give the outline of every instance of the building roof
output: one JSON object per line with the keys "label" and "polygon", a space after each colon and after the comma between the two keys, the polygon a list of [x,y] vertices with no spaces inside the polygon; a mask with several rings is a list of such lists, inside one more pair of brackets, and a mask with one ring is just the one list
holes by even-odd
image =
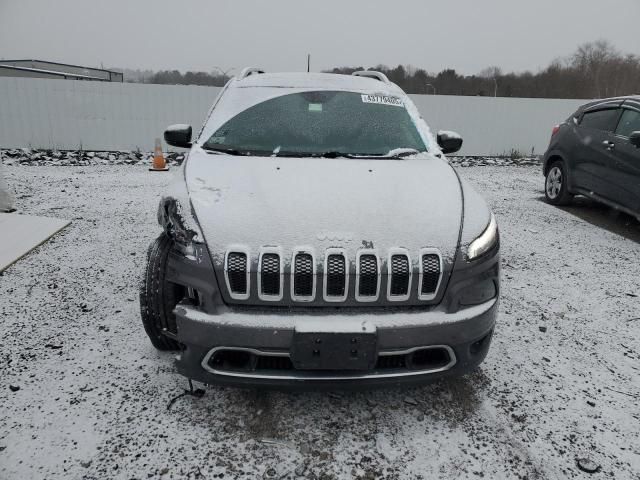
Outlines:
{"label": "building roof", "polygon": [[26,67],[22,67],[0,63],[0,68],[13,69],[11,70],[27,71],[41,73],[63,77],[71,77],[79,79],[90,80],[104,81],[104,78],[84,75],[76,74],[69,72],[65,72],[42,69]]}
{"label": "building roof", "polygon": [[[82,69],[93,70],[111,73],[116,74],[122,74],[122,72],[101,68],[84,66],[84,65],[69,64],[51,61],[47,60],[31,59],[14,59],[6,60],[2,59],[4,60],[0,60],[0,64],[10,66],[17,66],[15,65],[10,65],[15,62],[34,62],[43,63],[65,67],[82,68]],[[63,71],[62,69],[60,70],[53,70],[56,71]],[[24,68],[30,68],[29,66]]]}

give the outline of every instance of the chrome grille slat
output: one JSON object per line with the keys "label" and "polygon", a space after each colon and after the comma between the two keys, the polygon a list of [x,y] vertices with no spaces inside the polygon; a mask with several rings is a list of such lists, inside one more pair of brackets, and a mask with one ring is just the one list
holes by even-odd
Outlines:
{"label": "chrome grille slat", "polygon": [[224,276],[228,291],[232,299],[237,300],[247,300],[250,296],[250,256],[248,251],[242,247],[232,248],[226,254],[224,266]]}
{"label": "chrome grille slat", "polygon": [[422,256],[422,277],[421,294],[428,295],[435,293],[440,277],[440,263],[439,256],[435,254],[426,254]]}
{"label": "chrome grille slat", "polygon": [[409,294],[410,276],[411,275],[410,268],[410,264],[408,256],[403,254],[395,254],[391,256],[390,277],[390,296],[405,296]]}
{"label": "chrome grille slat", "polygon": [[377,297],[378,295],[379,278],[378,261],[376,255],[370,254],[362,254],[359,259],[358,295],[361,297]]}
{"label": "chrome grille slat", "polygon": [[439,289],[443,274],[443,269],[442,258],[439,251],[433,248],[425,248],[420,251],[420,259],[419,263],[420,275],[420,280],[418,290],[418,296],[419,300],[430,301],[436,298]]}
{"label": "chrome grille slat", "polygon": [[345,296],[346,292],[346,260],[344,254],[330,254],[327,256],[326,269],[326,297],[336,297],[340,298]]}
{"label": "chrome grille slat", "polygon": [[281,291],[282,287],[281,283],[281,274],[280,255],[276,253],[268,253],[264,252],[261,257],[260,272],[260,292],[261,296],[272,299],[268,297],[281,297]]}
{"label": "chrome grille slat", "polygon": [[233,252],[229,254],[227,262],[227,272],[230,289],[235,294],[247,294],[247,258],[246,254],[239,252]]}
{"label": "chrome grille slat", "polygon": [[293,279],[293,295],[296,297],[313,297],[314,278],[313,257],[307,253],[297,253],[294,258]]}

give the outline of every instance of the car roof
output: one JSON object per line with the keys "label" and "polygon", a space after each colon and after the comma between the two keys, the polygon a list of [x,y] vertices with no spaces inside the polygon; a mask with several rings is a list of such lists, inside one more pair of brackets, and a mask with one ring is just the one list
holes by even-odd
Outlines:
{"label": "car roof", "polygon": [[252,74],[240,79],[235,78],[230,87],[240,88],[259,87],[298,88],[311,88],[321,90],[344,90],[367,91],[385,93],[404,93],[398,86],[391,82],[387,83],[375,78],[329,73],[285,72],[281,73],[266,73]]}

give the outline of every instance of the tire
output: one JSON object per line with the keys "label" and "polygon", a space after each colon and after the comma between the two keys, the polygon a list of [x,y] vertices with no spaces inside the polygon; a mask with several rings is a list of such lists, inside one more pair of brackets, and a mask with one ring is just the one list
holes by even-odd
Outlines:
{"label": "tire", "polygon": [[557,160],[550,165],[545,176],[545,195],[547,202],[553,205],[567,205],[572,202],[573,196],[568,190],[566,168],[562,160]]}
{"label": "tire", "polygon": [[162,332],[177,333],[175,316],[172,312],[175,306],[184,296],[184,287],[168,282],[165,277],[167,260],[172,244],[171,239],[164,233],[150,245],[148,251],[146,268],[140,288],[140,304],[142,323],[151,342],[156,349],[163,351],[180,350],[180,344],[175,340],[167,336]]}

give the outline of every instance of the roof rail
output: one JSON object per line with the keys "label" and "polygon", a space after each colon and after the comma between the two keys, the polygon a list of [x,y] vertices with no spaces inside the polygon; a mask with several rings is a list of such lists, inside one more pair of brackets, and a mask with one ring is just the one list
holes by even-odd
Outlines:
{"label": "roof rail", "polygon": [[367,77],[376,79],[385,83],[389,84],[391,83],[385,74],[381,73],[381,72],[369,70],[370,71],[357,71],[352,73],[353,76]]}
{"label": "roof rail", "polygon": [[241,80],[253,74],[261,74],[265,73],[265,71],[261,69],[254,67],[245,67],[245,68],[241,70],[240,74],[238,76],[238,80]]}

